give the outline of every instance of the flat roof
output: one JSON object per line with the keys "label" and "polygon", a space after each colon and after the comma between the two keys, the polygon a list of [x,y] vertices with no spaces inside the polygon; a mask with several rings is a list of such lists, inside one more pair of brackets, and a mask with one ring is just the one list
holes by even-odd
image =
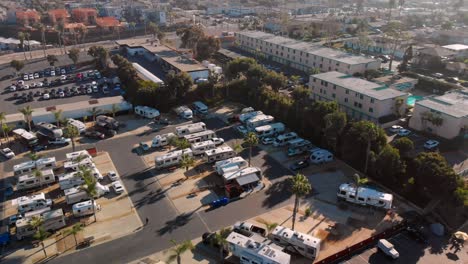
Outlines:
{"label": "flat roof", "polygon": [[460,44],[453,44],[449,45],[446,45],[441,47],[455,51],[457,51],[468,50],[468,45]]}
{"label": "flat roof", "polygon": [[468,89],[457,90],[448,92],[443,95],[439,96],[431,97],[426,97],[425,99],[415,102],[415,106],[419,105],[457,118],[468,117]]}
{"label": "flat roof", "polygon": [[329,71],[331,72],[322,73],[310,76],[333,84],[368,96],[380,100],[384,100],[401,96],[406,95],[406,93],[388,87],[388,86],[372,82],[359,78],[349,75],[334,71]]}
{"label": "flat roof", "polygon": [[290,255],[278,249],[262,243],[253,240],[241,234],[235,232],[231,232],[227,238],[226,237],[227,242],[238,246],[243,248],[247,250],[248,249],[253,256],[258,255],[270,260],[275,261],[275,263],[290,263]]}

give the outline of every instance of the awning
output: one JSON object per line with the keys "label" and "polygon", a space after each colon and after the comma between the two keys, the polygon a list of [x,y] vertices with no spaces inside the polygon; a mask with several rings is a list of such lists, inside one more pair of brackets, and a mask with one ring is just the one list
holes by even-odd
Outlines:
{"label": "awning", "polygon": [[239,177],[235,179],[241,187],[242,186],[251,183],[259,181],[259,179],[257,175],[252,173],[253,174],[244,175]]}

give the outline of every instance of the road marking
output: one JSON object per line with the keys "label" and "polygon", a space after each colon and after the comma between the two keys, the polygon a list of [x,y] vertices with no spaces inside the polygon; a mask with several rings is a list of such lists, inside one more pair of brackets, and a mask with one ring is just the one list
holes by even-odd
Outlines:
{"label": "road marking", "polygon": [[200,219],[206,228],[210,233],[212,232],[210,228],[209,228],[207,224],[204,220],[199,214],[199,212],[196,212],[197,215]]}

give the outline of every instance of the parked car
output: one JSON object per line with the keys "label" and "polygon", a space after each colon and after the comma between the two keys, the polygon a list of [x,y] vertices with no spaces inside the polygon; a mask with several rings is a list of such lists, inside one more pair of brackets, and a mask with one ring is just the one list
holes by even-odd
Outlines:
{"label": "parked car", "polygon": [[68,138],[61,137],[53,140],[48,140],[49,144],[56,145],[67,145],[72,141],[70,140],[72,139]]}
{"label": "parked car", "polygon": [[34,78],[36,79],[40,78],[39,73],[35,72],[37,73],[34,73]]}
{"label": "parked car", "polygon": [[24,217],[20,214],[16,214],[9,217],[9,226],[13,226],[16,224],[16,220],[17,221],[23,218]]}
{"label": "parked car", "polygon": [[424,147],[427,150],[432,150],[437,149],[440,143],[439,141],[433,140],[429,140],[425,142]]}
{"label": "parked car", "polygon": [[421,243],[428,243],[428,239],[427,237],[422,230],[421,226],[419,229],[417,226],[407,226],[405,230],[409,237]]}
{"label": "parked car", "polygon": [[116,181],[112,183],[112,186],[115,192],[118,194],[122,193],[124,190],[122,183],[120,181]]}
{"label": "parked car", "polygon": [[98,131],[92,130],[88,131],[86,131],[84,135],[85,135],[85,137],[96,139],[104,139],[105,137],[106,136],[102,133]]}
{"label": "parked car", "polygon": [[218,145],[222,145],[224,143],[224,139],[222,138],[213,138],[211,139],[214,143],[214,144],[218,146]]}
{"label": "parked car", "polygon": [[431,75],[434,77],[440,79],[444,77],[445,76],[441,73],[435,73]]}
{"label": "parked car", "polygon": [[49,100],[50,98],[50,97],[49,93],[44,93],[42,97],[44,101],[45,100]]}
{"label": "parked car", "polygon": [[143,142],[140,142],[139,144],[140,148],[144,151],[148,151],[150,148],[151,147],[147,144]]}
{"label": "parked car", "polygon": [[399,253],[398,252],[390,242],[385,239],[380,239],[378,242],[377,246],[378,248],[379,249],[388,256],[392,258],[392,259],[396,259],[399,257]]}
{"label": "parked car", "polygon": [[5,158],[10,159],[14,157],[15,157],[15,153],[9,148],[4,148],[0,150],[0,152]]}
{"label": "parked car", "polygon": [[108,174],[109,179],[113,182],[118,180],[119,179],[116,172],[114,171],[109,171]]}
{"label": "parked car", "polygon": [[32,152],[39,152],[47,149],[47,145],[37,145],[32,148]]}
{"label": "parked car", "polygon": [[402,137],[407,136],[411,134],[411,131],[407,129],[401,128],[403,129],[400,129],[397,133],[397,135]]}
{"label": "parked car", "polygon": [[243,135],[246,135],[248,132],[247,128],[245,126],[239,125],[241,126],[238,126],[237,125],[236,130]]}
{"label": "parked car", "polygon": [[306,160],[302,160],[298,161],[292,164],[290,167],[291,170],[295,171],[306,168],[310,165],[308,161]]}
{"label": "parked car", "polygon": [[262,139],[262,144],[267,145],[271,144],[273,143],[275,139],[270,137],[266,137]]}

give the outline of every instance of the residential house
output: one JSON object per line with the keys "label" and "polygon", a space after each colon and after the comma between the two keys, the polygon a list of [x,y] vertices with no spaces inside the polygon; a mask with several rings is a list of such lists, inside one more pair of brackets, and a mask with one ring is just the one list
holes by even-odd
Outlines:
{"label": "residential house", "polygon": [[442,48],[444,48],[450,51],[455,53],[455,57],[463,59],[468,58],[468,45],[460,44],[452,44],[450,45],[442,46]]}
{"label": "residential house", "polygon": [[436,65],[442,64],[442,62],[446,61],[454,57],[456,53],[450,50],[443,48],[439,46],[434,46],[436,47],[428,47],[420,49],[416,52],[416,56],[414,56],[413,61],[413,63],[421,66]]}
{"label": "residential house", "polygon": [[[0,37],[0,50],[11,50],[16,51],[21,49],[20,42],[18,39]],[[41,48],[41,43],[37,41],[33,40],[30,40],[28,44],[28,41],[24,41],[25,49],[28,50],[30,49],[33,50]],[[29,49],[28,47],[29,44]]]}
{"label": "residential house", "polygon": [[48,11],[48,15],[49,23],[51,23],[51,25],[64,24],[69,21],[70,15],[66,9],[54,9]]}
{"label": "residential house", "polygon": [[32,26],[35,24],[40,22],[40,17],[39,13],[35,10],[33,10],[27,9],[29,10],[21,11],[16,11],[15,16],[16,14],[16,23],[17,25],[26,26]]}
{"label": "residential house", "polygon": [[100,18],[96,18],[96,25],[103,30],[108,31],[112,31],[121,25],[118,19],[114,17],[98,17]]}
{"label": "residential house", "polygon": [[97,13],[96,9],[92,8],[77,8],[72,10],[72,16],[75,22],[82,23],[86,25],[94,24],[96,23]]}

